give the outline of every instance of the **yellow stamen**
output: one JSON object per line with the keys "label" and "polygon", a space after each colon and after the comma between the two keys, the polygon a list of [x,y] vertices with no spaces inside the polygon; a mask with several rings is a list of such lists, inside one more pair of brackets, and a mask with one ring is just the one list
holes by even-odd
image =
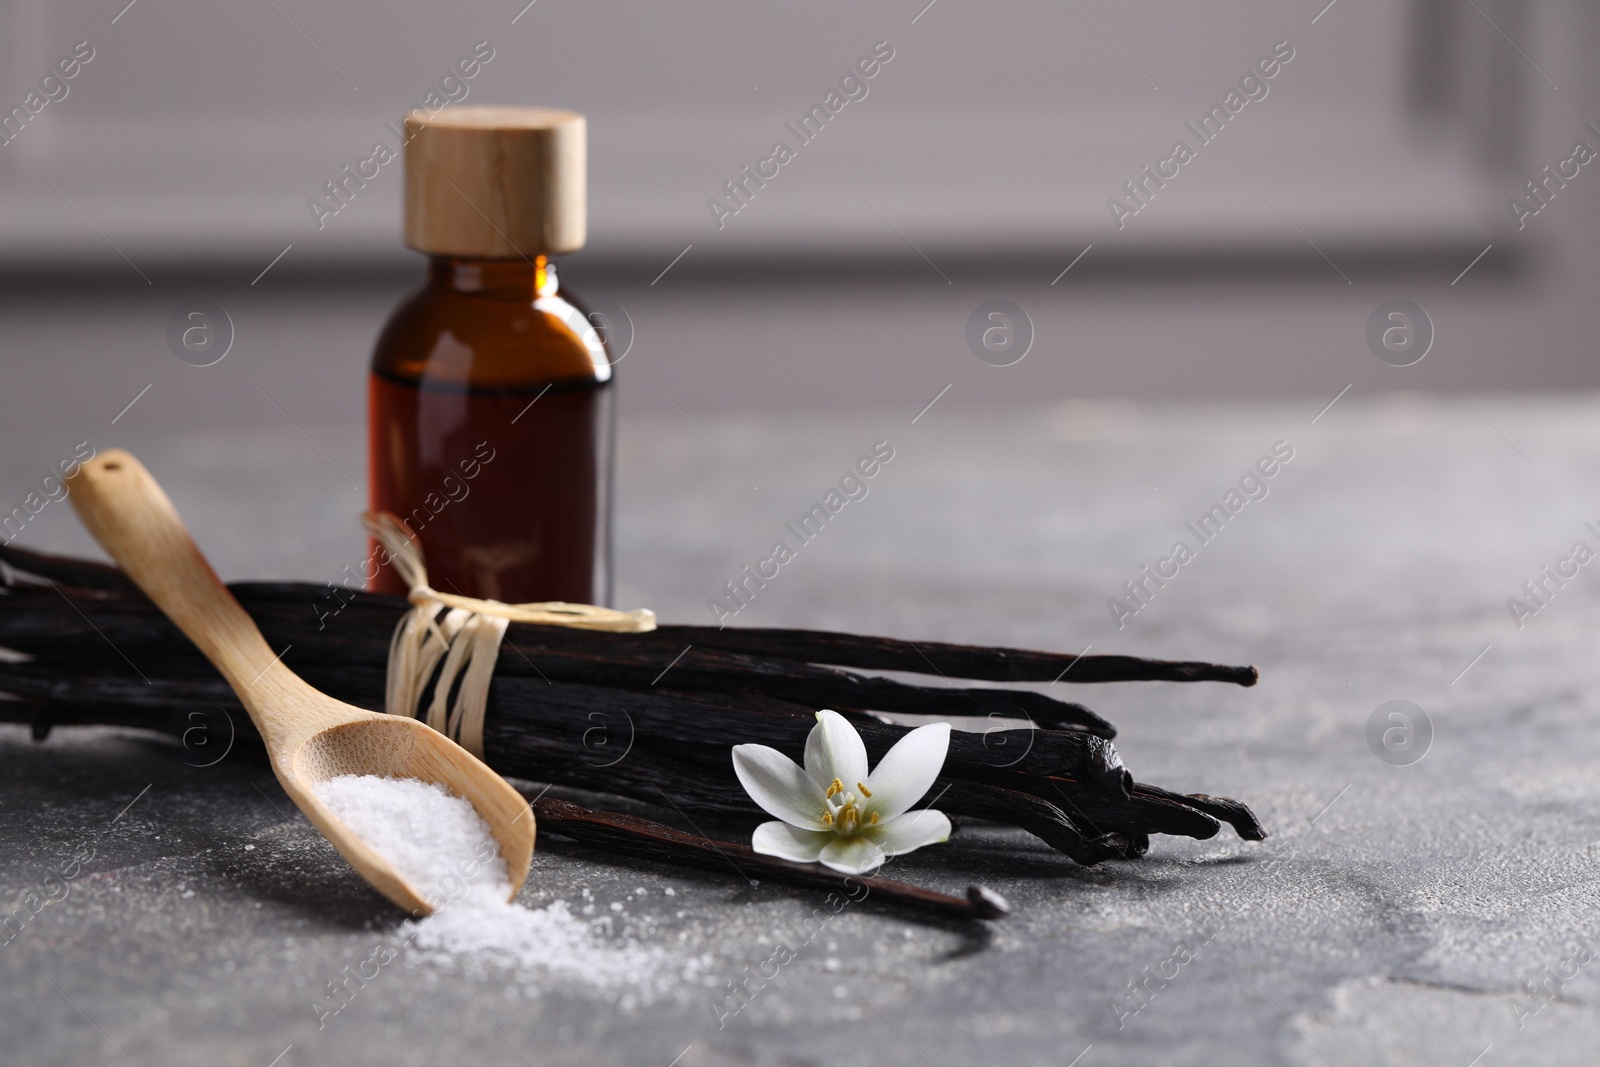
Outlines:
{"label": "yellow stamen", "polygon": [[825,793],[825,798],[830,798],[835,795],[844,791],[845,787],[840,779],[835,776]]}
{"label": "yellow stamen", "polygon": [[876,812],[871,812],[868,823],[870,825],[876,825],[879,821],[879,814]]}
{"label": "yellow stamen", "polygon": [[834,821],[834,817],[832,811],[825,811],[821,817],[822,824],[826,827],[831,827]]}
{"label": "yellow stamen", "polygon": [[871,792],[863,783],[859,782],[857,784],[857,788],[863,796],[871,798],[872,794]]}

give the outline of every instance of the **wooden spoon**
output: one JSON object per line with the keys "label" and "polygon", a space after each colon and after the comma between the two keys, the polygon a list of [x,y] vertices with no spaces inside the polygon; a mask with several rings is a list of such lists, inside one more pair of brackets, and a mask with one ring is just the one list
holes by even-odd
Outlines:
{"label": "wooden spoon", "polygon": [[525,799],[489,767],[443,735],[413,718],[375,713],[340,702],[311,687],[281,662],[196,546],[166,494],[137,459],[125,451],[111,450],[87,462],[68,482],[71,501],[86,527],[126,573],[222,673],[246,708],[267,749],[275,775],[288,795],[332,844],[372,886],[397,905],[416,915],[428,915],[442,900],[408,881],[311,793],[312,784],[348,774],[419,779],[440,784],[471,803],[496,838],[516,895],[527,875],[535,839],[535,819]]}

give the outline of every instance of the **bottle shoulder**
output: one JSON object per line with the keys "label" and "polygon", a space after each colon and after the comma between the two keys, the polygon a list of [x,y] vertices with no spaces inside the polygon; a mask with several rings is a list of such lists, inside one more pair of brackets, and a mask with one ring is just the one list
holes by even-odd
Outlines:
{"label": "bottle shoulder", "polygon": [[457,388],[517,389],[546,384],[603,384],[611,379],[610,359],[603,340],[590,323],[583,306],[568,293],[518,298],[454,290],[429,283],[397,304],[380,332],[371,363],[372,371],[390,379]]}

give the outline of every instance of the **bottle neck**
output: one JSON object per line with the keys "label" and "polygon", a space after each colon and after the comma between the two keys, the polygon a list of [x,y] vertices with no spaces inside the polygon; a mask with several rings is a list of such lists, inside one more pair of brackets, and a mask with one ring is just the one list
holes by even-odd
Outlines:
{"label": "bottle neck", "polygon": [[429,285],[435,288],[492,299],[534,300],[556,295],[559,289],[556,266],[542,255],[527,259],[508,259],[431,255],[429,259]]}

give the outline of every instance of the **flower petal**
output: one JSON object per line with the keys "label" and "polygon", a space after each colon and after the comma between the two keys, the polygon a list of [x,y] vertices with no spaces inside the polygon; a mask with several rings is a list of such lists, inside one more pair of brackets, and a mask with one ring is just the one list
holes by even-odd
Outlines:
{"label": "flower petal", "polygon": [[751,846],[755,852],[796,862],[809,863],[817,862],[824,847],[838,836],[831,831],[801,829],[780,821],[769,821],[758,826],[753,835]]}
{"label": "flower petal", "polygon": [[865,746],[853,725],[840,714],[830,709],[817,712],[816,724],[809,733],[805,747],[804,760],[805,769],[825,790],[836,777],[841,780],[847,789],[854,790],[857,784],[865,780],[868,773],[868,758]]}
{"label": "flower petal", "polygon": [[773,748],[755,744],[734,745],[732,756],[737,777],[752,799],[764,810],[778,819],[804,829],[821,829],[821,817],[826,808],[824,790],[797,764]]}
{"label": "flower petal", "polygon": [[878,813],[881,819],[890,819],[907,811],[925,795],[941,771],[948,749],[951,727],[944,722],[917,728],[904,736],[886,753],[865,781],[873,796],[867,802],[867,811]]}
{"label": "flower petal", "polygon": [[837,837],[820,851],[820,860],[825,866],[845,874],[866,874],[880,866],[886,858],[883,849],[866,835],[857,835],[850,837]]}
{"label": "flower petal", "polygon": [[879,845],[889,857],[908,853],[926,845],[947,841],[951,831],[950,821],[944,813],[933,809],[920,809],[904,813],[879,823],[866,831],[867,835]]}

